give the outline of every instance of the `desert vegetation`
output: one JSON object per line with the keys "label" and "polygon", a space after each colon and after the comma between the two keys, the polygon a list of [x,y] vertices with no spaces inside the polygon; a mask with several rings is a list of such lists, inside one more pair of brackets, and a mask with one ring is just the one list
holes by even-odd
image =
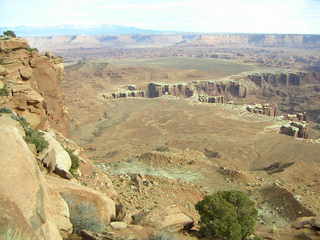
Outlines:
{"label": "desert vegetation", "polygon": [[241,240],[245,239],[253,233],[257,218],[258,213],[255,207],[255,203],[245,194],[239,191],[221,191],[205,197],[203,200],[196,204],[196,208],[201,216],[200,223],[200,232],[207,237],[215,237],[227,240]]}
{"label": "desert vegetation", "polygon": [[71,149],[67,148],[66,150],[68,153],[71,159],[72,165],[71,164],[71,168],[70,170],[71,174],[75,176],[77,173],[77,171],[80,165],[80,161],[78,156],[74,154],[74,153]]}
{"label": "desert vegetation", "polygon": [[3,88],[0,88],[0,96],[8,96],[9,95],[9,91],[7,85],[4,85]]}
{"label": "desert vegetation", "polygon": [[38,153],[42,152],[43,150],[47,148],[49,144],[45,139],[43,136],[44,134],[38,130],[32,128],[25,118],[18,115],[12,115],[12,118],[20,123],[23,128],[25,132],[25,136],[24,138],[27,143],[32,144],[34,145],[37,152]]}

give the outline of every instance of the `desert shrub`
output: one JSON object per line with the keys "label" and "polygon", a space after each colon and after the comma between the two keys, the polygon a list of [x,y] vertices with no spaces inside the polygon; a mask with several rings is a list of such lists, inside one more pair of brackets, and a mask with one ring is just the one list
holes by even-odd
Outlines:
{"label": "desert shrub", "polygon": [[16,35],[14,31],[8,30],[6,31],[5,32],[4,30],[3,35],[9,37],[16,38]]}
{"label": "desert shrub", "polygon": [[5,231],[0,231],[0,239],[3,240],[28,240],[30,239],[25,236],[20,232],[9,228],[10,229],[3,230]]}
{"label": "desert shrub", "polygon": [[2,107],[4,108],[0,108],[0,113],[12,113],[12,110],[8,108]]}
{"label": "desert shrub", "polygon": [[25,49],[31,53],[34,51],[38,52],[40,51],[36,48],[31,48],[29,47]]}
{"label": "desert shrub", "polygon": [[80,165],[80,161],[78,156],[75,155],[71,149],[66,149],[66,150],[68,153],[71,159],[72,164],[71,167],[70,171],[72,175],[76,175],[76,171],[77,171]]}
{"label": "desert shrub", "polygon": [[155,149],[155,150],[159,152],[169,152],[170,151],[169,147],[165,146],[160,146]]}
{"label": "desert shrub", "polygon": [[36,148],[37,153],[39,153],[41,152],[49,146],[49,144],[45,139],[43,136],[44,134],[38,130],[32,129],[30,125],[25,118],[22,117],[17,115],[12,115],[12,118],[20,123],[23,128],[25,132],[25,136],[24,138],[26,142],[30,144],[34,144]]}
{"label": "desert shrub", "polygon": [[41,152],[48,147],[49,143],[47,142],[43,136],[44,134],[41,132],[37,130],[31,129],[33,128],[27,128],[29,129],[25,129],[26,137],[25,135],[25,140],[27,143],[34,144],[36,148],[36,150],[39,154]]}
{"label": "desert shrub", "polygon": [[70,220],[73,225],[74,233],[78,233],[82,230],[88,230],[94,232],[102,232],[105,228],[106,226],[100,222],[97,218],[98,215],[97,210],[95,206],[85,202],[82,202],[78,204],[75,204],[76,200],[69,196],[63,195],[64,198],[68,204],[70,209]]}
{"label": "desert shrub", "polygon": [[204,152],[205,156],[209,158],[219,158],[221,157],[219,153],[220,152],[215,152],[210,150],[206,148],[205,147]]}
{"label": "desert shrub", "polygon": [[248,196],[242,192],[238,191],[221,191],[214,194],[207,196],[201,201],[196,204],[196,208],[200,215],[200,233],[208,237],[215,237],[228,240],[240,240],[244,239],[254,232],[254,228],[257,218],[257,212],[254,202],[250,200]]}
{"label": "desert shrub", "polygon": [[176,237],[177,236],[172,234],[172,233],[165,232],[162,232],[158,233],[151,237],[150,240],[180,240]]}
{"label": "desert shrub", "polygon": [[2,88],[0,88],[0,96],[8,96],[9,95],[9,91],[8,90],[7,85],[3,85],[5,86]]}

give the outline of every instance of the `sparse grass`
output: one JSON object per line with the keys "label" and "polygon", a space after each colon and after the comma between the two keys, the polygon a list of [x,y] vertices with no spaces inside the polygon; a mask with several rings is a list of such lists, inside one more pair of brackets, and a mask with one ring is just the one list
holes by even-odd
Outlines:
{"label": "sparse grass", "polygon": [[74,229],[74,233],[78,233],[82,230],[87,230],[95,232],[102,232],[105,228],[105,227],[97,218],[98,215],[97,210],[95,206],[88,203],[82,202],[76,205],[74,203],[74,199],[68,196],[64,196],[65,200],[71,205],[73,205],[70,209],[70,219]]}
{"label": "sparse grass", "polygon": [[30,240],[32,239],[28,238],[21,233],[21,232],[11,229],[6,229],[5,231],[1,232],[0,233],[0,239],[3,240]]}
{"label": "sparse grass", "polygon": [[8,96],[9,95],[9,91],[8,90],[7,85],[4,85],[4,87],[0,89],[0,96]]}
{"label": "sparse grass", "polygon": [[32,53],[33,51],[38,52],[40,51],[36,48],[31,48],[30,47],[26,48],[27,51],[31,53]]}
{"label": "sparse grass", "polygon": [[204,152],[205,156],[209,158],[219,158],[221,157],[219,153],[220,152],[215,152],[210,150],[206,148],[205,147]]}
{"label": "sparse grass", "polygon": [[77,171],[80,165],[80,161],[78,156],[75,155],[71,149],[66,149],[66,150],[68,153],[71,159],[72,163],[70,171],[73,176],[77,175]]}
{"label": "sparse grass", "polygon": [[160,146],[155,149],[155,150],[159,152],[169,152],[170,150],[168,146]]}
{"label": "sparse grass", "polygon": [[0,108],[0,113],[12,113],[12,110],[8,108],[2,107],[4,108]]}
{"label": "sparse grass", "polygon": [[47,142],[43,136],[44,134],[38,130],[32,129],[30,125],[25,118],[16,115],[12,115],[12,118],[20,123],[24,130],[26,135],[24,138],[26,142],[30,144],[34,144],[36,148],[37,153],[39,153],[41,152],[48,147],[49,143]]}

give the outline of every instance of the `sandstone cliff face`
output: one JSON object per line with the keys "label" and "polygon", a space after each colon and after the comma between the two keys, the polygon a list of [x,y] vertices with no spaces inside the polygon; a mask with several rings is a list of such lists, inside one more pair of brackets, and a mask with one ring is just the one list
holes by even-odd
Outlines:
{"label": "sandstone cliff face", "polygon": [[78,35],[70,36],[33,37],[28,38],[32,46],[42,49],[65,49],[85,47],[95,48],[116,47],[123,47],[135,45],[147,45],[152,46],[156,45],[169,46],[220,46],[252,46],[275,47],[320,47],[320,39],[319,35],[280,34],[167,34],[165,35],[122,35],[116,36],[112,35],[94,36],[82,36]]}
{"label": "sandstone cliff face", "polygon": [[1,97],[0,104],[13,109],[26,118],[33,126],[41,129],[45,129],[49,123],[54,128],[66,134],[68,129],[67,116],[63,107],[63,96],[59,84],[63,77],[63,60],[48,54],[45,56],[41,55],[35,50],[30,48],[26,41],[19,39],[10,39],[8,40],[0,40],[0,82],[6,89],[8,93],[6,97]]}
{"label": "sandstone cliff face", "polygon": [[[86,161],[80,156],[81,148],[71,141],[64,137],[62,133],[67,133],[68,128],[67,119],[59,84],[63,76],[63,66],[62,59],[54,57],[48,53],[44,56],[29,48],[28,44],[23,39],[12,39],[6,40],[0,39],[0,145],[0,239],[5,234],[17,235],[24,239],[47,240],[61,240],[69,236],[72,232],[79,231],[85,228],[94,231],[102,231],[110,222],[115,215],[115,203],[108,195],[81,185],[81,172],[79,167],[77,173],[71,171],[74,163],[80,164]],[[111,180],[104,174],[99,173],[95,174],[102,177],[106,192],[114,193]],[[36,142],[46,141],[47,146],[41,151],[36,150],[33,140],[26,141],[28,136]],[[95,184],[103,184],[96,180]],[[44,131],[35,131],[36,128]],[[79,174],[78,179],[73,177]],[[88,228],[87,224],[92,224]],[[73,180],[61,179],[65,178]]]}
{"label": "sandstone cliff face", "polygon": [[165,95],[169,95],[181,97],[187,97],[185,98],[191,97],[195,95],[220,96],[224,96],[228,98],[237,97],[242,98],[246,97],[247,93],[247,87],[238,81],[234,81],[230,80],[231,81],[195,81],[191,83],[164,84],[160,83],[150,83],[147,88],[147,97],[152,98],[159,97]]}

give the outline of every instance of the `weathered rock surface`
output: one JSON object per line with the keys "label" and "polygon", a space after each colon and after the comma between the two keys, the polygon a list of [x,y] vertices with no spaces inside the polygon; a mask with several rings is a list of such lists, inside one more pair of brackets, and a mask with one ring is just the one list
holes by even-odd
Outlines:
{"label": "weathered rock surface", "polygon": [[301,217],[303,218],[298,218],[292,225],[292,227],[296,229],[309,228],[315,230],[320,231],[320,218],[318,217]]}
{"label": "weathered rock surface", "polygon": [[66,180],[58,179],[54,177],[48,177],[47,179],[49,183],[51,189],[55,191],[60,193],[62,197],[67,203],[69,207],[70,211],[70,218],[74,228],[74,231],[78,232],[84,229],[96,232],[102,232],[115,216],[115,205],[114,201],[99,192],[75,183],[70,182]]}
{"label": "weathered rock surface", "polygon": [[[40,239],[53,240],[57,240],[62,239],[59,233],[58,228],[55,224],[54,219],[50,213],[51,203],[46,185],[46,182],[39,169],[35,158],[20,134],[17,128],[5,126],[1,124],[0,127],[1,132],[0,137],[0,154],[1,158],[0,165],[0,199],[6,199],[12,203],[12,213],[9,214],[17,214],[17,219],[14,217],[14,221],[19,222],[23,222],[23,226],[12,226],[20,231],[23,231],[23,227],[27,227],[35,235]],[[0,215],[7,219],[3,212]],[[4,204],[3,201],[0,205]]]}
{"label": "weathered rock surface", "polygon": [[45,129],[49,122],[52,127],[66,134],[68,128],[67,119],[67,115],[63,107],[63,95],[60,87],[60,83],[63,78],[63,62],[61,58],[53,57],[49,58],[41,55],[36,51],[31,49],[25,40],[12,38],[7,40],[0,40],[0,58],[5,65],[0,67],[0,73],[3,83],[7,85],[9,92],[7,99],[7,105],[31,122],[34,127]]}
{"label": "weathered rock surface", "polygon": [[111,222],[110,224],[112,228],[117,230],[126,229],[128,225],[126,224],[128,223],[122,222]]}
{"label": "weathered rock surface", "polygon": [[160,231],[161,230],[172,232],[177,232],[184,229],[189,229],[193,226],[194,222],[194,220],[190,217],[181,211],[179,207],[174,205],[163,208],[164,207],[159,207],[152,210],[140,219],[138,223],[142,225],[154,227],[156,229]]}
{"label": "weathered rock surface", "polygon": [[73,226],[70,220],[70,213],[68,205],[59,193],[49,188],[49,196],[51,200],[52,203],[52,207],[50,209],[51,214],[56,225],[60,232],[63,237],[66,237],[73,232]]}
{"label": "weathered rock surface", "polygon": [[61,145],[56,139],[54,133],[50,132],[45,132],[44,137],[48,142],[49,144],[48,150],[47,148],[46,153],[49,153],[48,154],[45,160],[44,159],[46,165],[54,166],[54,171],[59,175],[65,178],[70,179],[72,178],[72,174],[69,171],[71,167],[72,164],[71,159],[68,153]]}
{"label": "weathered rock surface", "polygon": [[28,45],[26,41],[22,39],[17,38],[13,38],[11,39],[5,40],[1,40],[0,43],[0,51],[7,51],[19,49],[24,49],[28,47]]}

